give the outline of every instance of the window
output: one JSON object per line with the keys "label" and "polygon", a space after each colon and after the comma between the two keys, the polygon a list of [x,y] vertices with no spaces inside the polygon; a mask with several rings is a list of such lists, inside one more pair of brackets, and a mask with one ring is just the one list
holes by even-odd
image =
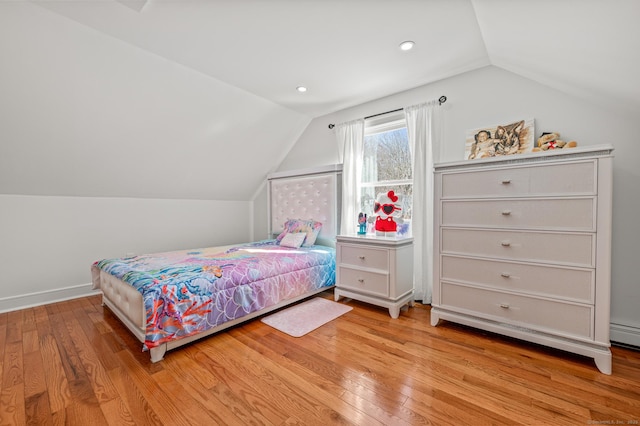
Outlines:
{"label": "window", "polygon": [[[365,124],[365,132],[361,184],[360,192],[361,196],[360,210],[371,217],[376,216],[373,210],[375,199],[379,193],[386,193],[392,189],[400,198],[403,223],[398,226],[398,235],[410,234],[410,229],[412,198],[412,162],[407,133],[406,124],[403,111],[398,112],[367,120]],[[371,226],[369,231],[373,232]]]}

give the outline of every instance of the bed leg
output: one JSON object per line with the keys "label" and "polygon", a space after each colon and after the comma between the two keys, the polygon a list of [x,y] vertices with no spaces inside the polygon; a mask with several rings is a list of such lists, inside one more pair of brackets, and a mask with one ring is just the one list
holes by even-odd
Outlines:
{"label": "bed leg", "polygon": [[167,348],[166,344],[161,344],[163,345],[150,349],[151,361],[153,363],[159,362],[159,361],[163,360],[164,356],[166,352]]}

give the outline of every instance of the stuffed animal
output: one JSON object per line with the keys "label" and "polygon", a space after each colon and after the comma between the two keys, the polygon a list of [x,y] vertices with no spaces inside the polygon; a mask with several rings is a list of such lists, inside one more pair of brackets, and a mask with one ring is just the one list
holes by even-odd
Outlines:
{"label": "stuffed animal", "polygon": [[403,223],[401,208],[399,201],[399,197],[393,191],[389,191],[386,193],[378,193],[374,206],[374,212],[377,215],[374,220],[371,216],[368,221],[376,220],[374,228],[377,236],[393,236],[397,235],[397,225]]}
{"label": "stuffed animal", "polygon": [[534,152],[539,151],[545,151],[553,149],[570,148],[578,146],[576,141],[565,142],[559,139],[560,136],[559,133],[554,132],[552,133],[543,133],[537,141],[536,145],[533,149]]}

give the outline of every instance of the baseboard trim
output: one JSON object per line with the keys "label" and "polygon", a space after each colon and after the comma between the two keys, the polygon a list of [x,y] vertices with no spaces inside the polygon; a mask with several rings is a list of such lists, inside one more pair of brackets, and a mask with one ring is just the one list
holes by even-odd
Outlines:
{"label": "baseboard trim", "polygon": [[93,295],[100,294],[100,290],[93,290],[91,283],[69,287],[15,296],[0,298],[0,313],[8,312],[49,304],[74,299]]}
{"label": "baseboard trim", "polygon": [[640,347],[640,328],[621,324],[610,323],[610,340],[615,343],[616,342],[637,347]]}

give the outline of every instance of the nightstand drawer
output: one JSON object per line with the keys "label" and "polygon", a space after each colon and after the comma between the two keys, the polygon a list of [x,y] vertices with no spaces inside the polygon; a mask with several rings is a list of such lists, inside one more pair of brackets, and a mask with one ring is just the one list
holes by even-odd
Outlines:
{"label": "nightstand drawer", "polygon": [[537,165],[525,167],[504,167],[499,169],[446,173],[442,173],[442,198],[485,197],[508,197],[550,195],[591,195],[596,193],[596,166],[593,160],[569,164]]}
{"label": "nightstand drawer", "polygon": [[592,326],[593,322],[593,307],[589,305],[571,304],[565,302],[541,299],[477,288],[441,282],[441,294],[442,306],[464,313],[476,315],[487,319],[544,331],[550,330],[585,338],[593,338]]}
{"label": "nightstand drawer", "polygon": [[442,201],[442,225],[448,226],[496,227],[503,228],[586,231],[595,231],[595,198],[547,199],[543,200],[535,199],[484,200],[464,201]]}
{"label": "nightstand drawer", "polygon": [[342,288],[352,289],[362,293],[385,297],[389,297],[389,276],[386,274],[360,270],[347,267],[339,266],[337,273],[337,285]]}
{"label": "nightstand drawer", "polygon": [[357,245],[342,244],[340,248],[340,255],[336,262],[340,265],[351,265],[356,267],[360,267],[388,271],[389,267],[389,255],[387,249],[381,249],[373,248],[369,246]]}

